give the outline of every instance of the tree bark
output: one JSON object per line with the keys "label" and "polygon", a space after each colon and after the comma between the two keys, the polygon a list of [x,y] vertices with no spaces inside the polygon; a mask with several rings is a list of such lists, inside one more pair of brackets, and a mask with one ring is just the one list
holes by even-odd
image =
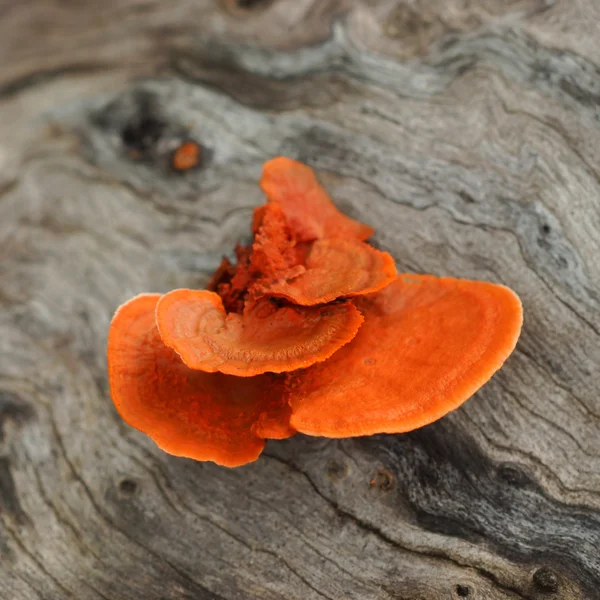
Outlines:
{"label": "tree bark", "polygon": [[[344,599],[600,599],[600,323],[600,89],[599,4],[594,0],[392,0],[132,0],[128,1],[0,0],[0,573],[0,597],[7,600]],[[309,163],[344,212],[376,227],[375,243],[395,256],[401,270],[489,280],[511,286],[523,299],[526,323],[518,347],[503,369],[463,407],[433,425],[405,435],[329,440],[300,436],[270,443],[257,463],[233,470],[169,456],[120,420],[110,400],[106,377],[105,338],[114,308],[137,293],[203,286],[223,255],[248,234],[252,208],[263,201],[257,183],[262,162],[281,153]],[[182,174],[171,169],[171,153],[185,139],[202,144],[201,165]]]}

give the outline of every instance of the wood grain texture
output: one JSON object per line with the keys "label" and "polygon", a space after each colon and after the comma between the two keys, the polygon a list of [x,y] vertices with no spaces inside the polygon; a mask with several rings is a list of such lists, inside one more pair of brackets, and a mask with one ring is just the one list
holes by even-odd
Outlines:
{"label": "wood grain texture", "polygon": [[[5,0],[0,3],[0,543],[0,596],[3,600],[348,599],[423,600],[600,599],[600,287],[600,59],[597,0],[361,0],[138,0],[77,3],[64,0]],[[118,419],[107,390],[105,348],[108,324],[117,305],[139,292],[203,286],[222,255],[247,236],[251,209],[262,201],[257,182],[262,161],[281,153],[310,163],[345,213],[377,227],[376,245],[392,253],[403,270],[490,280],[510,285],[523,299],[526,325],[516,351],[499,374],[462,408],[436,424],[410,434],[333,441],[302,436],[269,444],[260,461],[234,471],[170,457]],[[184,139],[198,140],[204,148],[201,168],[180,175],[170,169],[170,153]]]}

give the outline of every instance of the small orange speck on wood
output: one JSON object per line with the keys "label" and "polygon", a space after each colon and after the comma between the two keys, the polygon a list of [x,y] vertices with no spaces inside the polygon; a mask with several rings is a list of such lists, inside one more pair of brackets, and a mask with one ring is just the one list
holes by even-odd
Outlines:
{"label": "small orange speck on wood", "polygon": [[173,154],[172,163],[173,168],[178,171],[185,171],[194,168],[199,164],[201,156],[201,148],[196,142],[188,141],[190,142],[185,142],[179,146]]}

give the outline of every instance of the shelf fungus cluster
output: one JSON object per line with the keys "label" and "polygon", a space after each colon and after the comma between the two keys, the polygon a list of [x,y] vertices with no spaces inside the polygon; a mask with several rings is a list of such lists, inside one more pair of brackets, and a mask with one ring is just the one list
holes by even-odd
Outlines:
{"label": "shelf fungus cluster", "polygon": [[152,438],[165,452],[233,467],[258,459],[267,439],[284,439],[298,432],[331,438],[404,432],[429,424],[461,405],[497,371],[514,348],[523,322],[520,299],[507,287],[484,282],[411,274],[398,274],[392,257],[366,243],[374,229],[339,213],[309,167],[281,156],[266,163],[260,183],[268,202],[254,211],[252,246],[237,248],[235,265],[225,258],[205,290],[178,289],[165,294],[141,294],[119,307],[111,323],[108,342],[108,364],[111,395],[123,420]]}

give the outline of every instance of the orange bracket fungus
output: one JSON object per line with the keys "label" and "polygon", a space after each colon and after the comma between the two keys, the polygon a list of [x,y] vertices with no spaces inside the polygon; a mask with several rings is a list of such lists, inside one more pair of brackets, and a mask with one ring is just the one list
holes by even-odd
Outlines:
{"label": "orange bracket fungus", "polygon": [[165,452],[231,467],[257,460],[267,439],[282,439],[298,433],[335,438],[409,431],[435,421],[461,405],[492,377],[515,348],[522,324],[522,305],[514,292],[502,285],[427,275],[397,274],[393,258],[366,243],[374,229],[347,217],[337,209],[308,166],[280,156],[266,163],[260,183],[268,203],[255,209],[252,226],[253,244],[236,248],[236,264],[224,259],[205,290],[176,289],[164,295],[148,294],[135,297],[118,309],[111,323],[108,341],[108,371],[112,399],[123,420],[152,438]]}

